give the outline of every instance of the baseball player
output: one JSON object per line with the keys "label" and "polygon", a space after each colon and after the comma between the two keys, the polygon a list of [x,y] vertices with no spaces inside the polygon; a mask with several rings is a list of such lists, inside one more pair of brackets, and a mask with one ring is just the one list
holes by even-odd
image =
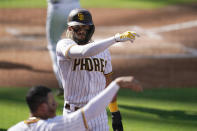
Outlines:
{"label": "baseball player", "polygon": [[82,108],[77,111],[64,116],[56,116],[56,110],[57,104],[49,88],[42,86],[38,86],[30,89],[26,97],[26,101],[29,107],[31,113],[31,117],[28,120],[22,121],[8,129],[8,131],[83,131],[88,130],[88,126],[87,123],[92,119],[96,117],[99,113],[103,111],[112,99],[116,92],[118,91],[119,87],[124,88],[130,88],[135,91],[142,91],[141,85],[132,77],[120,77],[116,79],[115,79],[107,88],[98,95],[92,99],[89,103]]}
{"label": "baseball player", "polygon": [[63,94],[63,89],[60,78],[59,78],[56,55],[56,47],[58,40],[60,40],[62,34],[67,28],[67,18],[71,10],[75,8],[79,8],[80,6],[79,0],[47,0],[48,2],[47,15],[46,28],[46,32],[47,38],[48,48],[51,58],[53,66],[53,70],[54,72],[60,88],[59,89],[59,95]]}
{"label": "baseball player", "polygon": [[[71,112],[75,111],[82,107],[87,103],[95,96],[100,92],[110,83],[112,71],[111,58],[108,48],[112,45],[118,42],[130,41],[133,42],[138,34],[134,32],[128,31],[124,33],[120,34],[116,34],[115,36],[108,38],[99,42],[92,42],[91,38],[94,32],[95,28],[90,11],[81,8],[72,10],[68,18],[68,28],[66,34],[68,38],[63,39],[59,41],[56,48],[57,58],[61,80],[63,85],[64,91],[64,105],[63,114],[67,114]],[[94,131],[109,131],[107,115],[105,110],[94,119],[88,122],[89,130]],[[123,129],[121,119],[121,115],[117,107],[116,96],[112,101],[109,106],[109,108],[112,113],[112,124],[114,131],[122,131]]]}

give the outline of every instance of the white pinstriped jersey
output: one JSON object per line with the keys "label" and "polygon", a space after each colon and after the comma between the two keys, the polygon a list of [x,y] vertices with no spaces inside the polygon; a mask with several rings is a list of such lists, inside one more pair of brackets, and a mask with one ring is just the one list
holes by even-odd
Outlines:
{"label": "white pinstriped jersey", "polygon": [[[111,57],[109,52],[108,49],[94,56],[86,58],[80,58],[70,59],[66,54],[71,46],[76,44],[73,40],[69,39],[64,39],[60,41],[59,41],[57,45],[56,51],[57,53],[57,59],[58,63],[63,86],[64,88],[64,96],[65,102],[70,103],[68,104],[73,104],[78,107],[82,107],[83,106],[106,87],[106,80],[104,74],[108,74],[112,72]],[[88,122],[89,127],[90,131],[108,131],[109,129],[108,124],[108,120],[107,116],[106,111],[104,111],[97,117]],[[67,112],[65,108],[64,109],[64,115],[66,111]]]}
{"label": "white pinstriped jersey", "polygon": [[104,74],[108,74],[112,72],[111,58],[110,53],[107,48],[105,51],[104,51],[94,56],[86,58],[79,58],[71,59],[64,55],[72,45],[76,44],[73,40],[69,39],[64,39],[60,41],[59,41],[57,45],[56,52],[57,50],[57,58],[61,75],[61,77],[64,89],[64,97],[66,102],[67,100],[70,104],[74,104],[77,106],[81,107],[105,88],[106,82]]}
{"label": "white pinstriped jersey", "polygon": [[[8,129],[8,131],[65,131],[85,131],[86,129],[84,125],[83,118],[81,114],[81,112],[77,112],[77,113],[69,115],[65,116],[67,117],[62,116],[58,116],[51,119],[43,120],[34,121],[34,119],[28,121],[31,121],[28,124],[23,121],[22,121]],[[37,119],[36,117],[35,120]]]}

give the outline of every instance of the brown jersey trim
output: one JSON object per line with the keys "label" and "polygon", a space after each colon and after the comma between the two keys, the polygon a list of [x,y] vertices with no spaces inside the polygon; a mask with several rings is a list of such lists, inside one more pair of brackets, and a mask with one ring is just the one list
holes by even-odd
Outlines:
{"label": "brown jersey trim", "polygon": [[83,108],[81,110],[84,123],[86,129],[88,129],[88,125],[86,120],[85,115]]}
{"label": "brown jersey trim", "polygon": [[29,118],[28,120],[24,120],[25,125],[26,124],[30,124],[38,122],[40,119],[35,117],[36,118]]}
{"label": "brown jersey trim", "polygon": [[106,76],[109,76],[113,74],[113,72],[111,72],[107,74],[103,74]]}
{"label": "brown jersey trim", "polygon": [[68,54],[68,50],[69,51],[71,47],[75,46],[77,44],[74,44],[72,45],[66,50],[65,55],[68,59],[71,59]]}

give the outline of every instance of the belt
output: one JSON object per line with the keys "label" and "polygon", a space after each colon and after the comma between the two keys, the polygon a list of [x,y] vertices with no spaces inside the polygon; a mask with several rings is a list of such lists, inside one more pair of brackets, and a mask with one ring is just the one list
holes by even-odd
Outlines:
{"label": "belt", "polygon": [[50,3],[56,4],[60,2],[60,0],[49,0],[52,2]]}
{"label": "belt", "polygon": [[[71,105],[66,103],[65,108],[69,110],[71,110]],[[76,111],[81,108],[79,107],[74,107],[74,111]]]}

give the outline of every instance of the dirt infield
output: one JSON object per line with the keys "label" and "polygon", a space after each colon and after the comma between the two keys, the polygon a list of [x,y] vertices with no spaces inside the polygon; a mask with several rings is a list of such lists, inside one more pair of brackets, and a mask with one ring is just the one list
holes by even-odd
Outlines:
{"label": "dirt infield", "polygon": [[[141,34],[141,36],[133,45],[125,44],[119,44],[110,48],[114,73],[114,77],[122,75],[133,75],[142,82],[145,87],[197,87],[197,40],[196,35],[197,33],[196,18],[197,5],[189,6],[177,6],[156,10],[143,10],[121,9],[88,9],[92,12],[94,21],[96,26],[96,31],[94,37],[97,40],[111,36],[116,33],[131,29],[135,30]],[[46,46],[45,29],[46,9],[0,9],[0,83],[1,87],[6,86],[16,87],[38,85],[44,85],[55,88],[58,86],[52,70],[52,64]]]}

